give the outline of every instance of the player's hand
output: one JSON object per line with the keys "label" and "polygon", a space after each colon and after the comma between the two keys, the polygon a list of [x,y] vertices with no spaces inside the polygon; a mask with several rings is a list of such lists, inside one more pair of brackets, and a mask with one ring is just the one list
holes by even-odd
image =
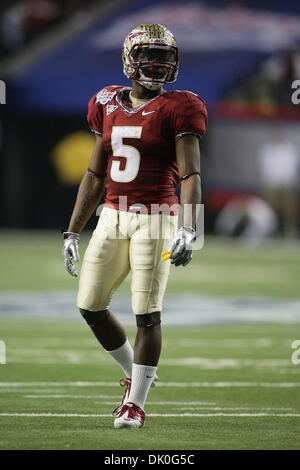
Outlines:
{"label": "player's hand", "polygon": [[63,236],[64,242],[63,246],[62,253],[67,271],[73,276],[78,277],[78,272],[73,262],[79,262],[79,242],[80,238],[79,234],[71,232],[63,232]]}
{"label": "player's hand", "polygon": [[191,261],[192,257],[192,243],[196,238],[196,234],[194,228],[185,227],[181,227],[178,232],[177,236],[174,239],[172,243],[170,248],[173,254],[170,256],[171,264],[175,264],[176,267],[180,265],[185,266]]}

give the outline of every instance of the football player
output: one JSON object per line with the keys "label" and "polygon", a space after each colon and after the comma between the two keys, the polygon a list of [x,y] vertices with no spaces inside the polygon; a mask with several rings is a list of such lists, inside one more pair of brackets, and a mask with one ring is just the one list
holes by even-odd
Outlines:
{"label": "football player", "polygon": [[[187,91],[167,91],[163,89],[163,84],[175,82],[178,72],[178,49],[173,34],[165,27],[159,24],[147,23],[135,27],[124,40],[122,54],[124,75],[132,80],[132,86],[107,86],[90,98],[88,110],[88,124],[96,139],[89,166],[81,182],[68,230],[63,235],[64,241],[63,254],[67,270],[73,277],[78,275],[74,262],[79,260],[79,235],[94,211],[106,187],[107,193],[103,209],[86,251],[81,269],[77,303],[82,315],[100,343],[124,371],[126,378],[120,383],[126,387],[122,402],[115,412],[114,428],[140,428],[144,423],[145,417],[144,406],[149,389],[155,378],[161,350],[161,319],[162,303],[171,264],[186,266],[192,258],[192,243],[195,238],[196,211],[184,212],[185,204],[195,209],[201,202],[199,138],[205,133],[207,125],[207,112],[205,102],[194,93]],[[130,270],[132,275],[131,288],[132,309],[136,317],[137,333],[133,349],[121,324],[109,308],[112,296]],[[177,227],[178,201],[174,190],[181,180],[181,190],[182,226]]]}

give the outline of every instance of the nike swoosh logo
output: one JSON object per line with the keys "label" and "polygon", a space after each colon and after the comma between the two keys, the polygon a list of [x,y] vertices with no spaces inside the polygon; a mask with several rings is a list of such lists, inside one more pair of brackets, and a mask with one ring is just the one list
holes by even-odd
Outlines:
{"label": "nike swoosh logo", "polygon": [[142,114],[144,116],[155,112],[156,111],[151,111],[149,112],[143,111]]}

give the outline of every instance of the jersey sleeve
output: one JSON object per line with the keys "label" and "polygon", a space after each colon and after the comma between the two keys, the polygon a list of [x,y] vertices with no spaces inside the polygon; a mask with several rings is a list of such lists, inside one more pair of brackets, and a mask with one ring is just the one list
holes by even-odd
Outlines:
{"label": "jersey sleeve", "polygon": [[207,122],[208,118],[206,104],[199,96],[191,92],[180,92],[173,113],[173,130],[176,142],[178,140],[184,135],[189,134],[196,135],[200,137],[205,134],[207,127]]}
{"label": "jersey sleeve", "polygon": [[101,103],[97,102],[97,95],[94,95],[90,100],[88,106],[88,111],[87,118],[89,127],[92,132],[98,135],[102,136],[103,134],[103,108]]}

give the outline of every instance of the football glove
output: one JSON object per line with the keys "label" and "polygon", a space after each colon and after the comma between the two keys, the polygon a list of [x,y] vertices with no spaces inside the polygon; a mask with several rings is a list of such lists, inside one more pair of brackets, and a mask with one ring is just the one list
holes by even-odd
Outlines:
{"label": "football glove", "polygon": [[78,271],[73,263],[79,261],[79,244],[80,238],[79,234],[71,232],[63,232],[63,238],[64,240],[62,252],[66,268],[70,275],[77,277],[78,275]]}
{"label": "football glove", "polygon": [[170,255],[171,264],[175,264],[176,267],[180,265],[185,266],[191,261],[192,257],[192,243],[196,238],[196,234],[194,228],[185,227],[181,227],[178,232],[171,245],[170,249],[172,252],[171,257]]}

